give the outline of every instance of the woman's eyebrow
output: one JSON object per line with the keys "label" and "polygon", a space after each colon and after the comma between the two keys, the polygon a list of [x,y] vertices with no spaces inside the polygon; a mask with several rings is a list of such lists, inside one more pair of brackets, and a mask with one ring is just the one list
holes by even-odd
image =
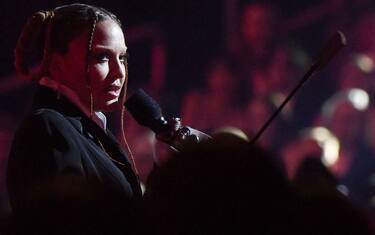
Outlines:
{"label": "woman's eyebrow", "polygon": [[[100,50],[115,51],[115,49],[114,48],[102,45],[96,45],[91,49],[96,50],[94,49]],[[125,53],[127,52],[127,48],[126,46],[123,48],[121,48],[121,53]]]}

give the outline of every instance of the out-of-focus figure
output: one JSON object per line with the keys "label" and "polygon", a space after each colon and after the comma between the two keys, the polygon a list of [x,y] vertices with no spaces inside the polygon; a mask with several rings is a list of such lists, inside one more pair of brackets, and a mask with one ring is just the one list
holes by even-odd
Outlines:
{"label": "out-of-focus figure", "polygon": [[236,87],[238,84],[238,78],[234,76],[229,67],[222,61],[219,60],[214,62],[208,69],[206,76],[206,87],[200,90],[195,90],[188,93],[185,97],[182,107],[182,114],[183,122],[202,130],[210,131],[225,126],[232,125],[237,126],[234,122],[234,117],[236,117],[238,113],[236,99],[238,92],[236,92]]}
{"label": "out-of-focus figure", "polygon": [[281,19],[278,8],[274,5],[263,3],[250,3],[245,5],[242,9],[240,20],[239,38],[239,42],[231,54],[237,62],[236,66],[237,73],[242,75],[245,81],[249,83],[250,87],[248,88],[247,93],[253,96],[263,96],[275,92],[280,92],[284,93],[288,91],[296,73],[296,64],[293,64],[294,52],[291,47],[287,44],[283,33],[283,29],[277,26]]}
{"label": "out-of-focus figure", "polygon": [[310,157],[318,158],[325,165],[337,182],[338,189],[355,203],[367,209],[373,210],[373,205],[371,205],[371,201],[374,196],[374,185],[371,180],[375,172],[375,160],[374,153],[369,146],[364,143],[365,136],[371,142],[371,135],[364,136],[365,130],[369,133],[372,125],[368,120],[370,116],[369,107],[369,95],[363,90],[355,88],[341,91],[332,96],[323,106],[321,116],[317,123],[320,127],[316,127],[309,130],[305,130],[302,135],[283,148],[282,155],[290,177],[294,178],[297,170],[303,161]]}

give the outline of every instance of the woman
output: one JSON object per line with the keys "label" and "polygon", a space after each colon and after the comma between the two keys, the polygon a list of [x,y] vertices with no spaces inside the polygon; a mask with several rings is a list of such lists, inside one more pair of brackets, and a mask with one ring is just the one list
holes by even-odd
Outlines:
{"label": "woman", "polygon": [[73,4],[59,7],[51,11],[41,11],[36,13],[29,19],[22,32],[17,44],[15,66],[20,74],[39,83],[30,114],[21,125],[16,133],[10,154],[7,179],[10,200],[14,214],[11,229],[41,232],[56,233],[112,233],[120,228],[121,233],[133,230],[136,208],[141,195],[141,191],[134,166],[106,126],[106,120],[103,112],[121,109],[126,93],[127,71],[127,48],[119,20],[111,13],[104,9],[82,4]]}

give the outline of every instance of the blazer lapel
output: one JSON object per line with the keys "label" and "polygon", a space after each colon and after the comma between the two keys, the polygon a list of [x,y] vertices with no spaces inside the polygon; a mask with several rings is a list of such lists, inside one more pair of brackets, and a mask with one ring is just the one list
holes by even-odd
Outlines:
{"label": "blazer lapel", "polygon": [[94,140],[99,146],[104,148],[104,151],[108,154],[110,158],[114,159],[116,161],[112,161],[123,173],[128,180],[132,187],[134,195],[140,197],[142,194],[140,187],[139,180],[138,176],[134,172],[132,165],[126,154],[123,150],[113,134],[107,128],[106,132],[95,123],[91,120],[87,118],[83,118],[86,120],[82,124],[89,129],[93,136],[95,136],[97,139]]}

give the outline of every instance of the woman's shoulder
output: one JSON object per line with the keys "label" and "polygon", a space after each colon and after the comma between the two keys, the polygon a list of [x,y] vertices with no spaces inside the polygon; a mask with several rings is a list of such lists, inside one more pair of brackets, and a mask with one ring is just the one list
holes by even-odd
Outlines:
{"label": "woman's shoulder", "polygon": [[58,120],[65,119],[64,115],[61,113],[53,109],[47,108],[40,108],[33,111],[32,112],[29,117],[29,118],[34,119],[51,120]]}
{"label": "woman's shoulder", "polygon": [[62,133],[69,133],[69,130],[72,125],[71,121],[66,116],[59,112],[53,109],[45,108],[41,108],[32,111],[23,121],[19,127],[16,133],[21,134],[33,133],[36,136],[42,136],[44,135],[51,136],[57,132]]}
{"label": "woman's shoulder", "polygon": [[24,121],[25,124],[29,124],[29,123],[42,125],[43,124],[53,124],[58,126],[62,124],[67,121],[67,118],[61,113],[53,109],[45,108],[41,108],[39,109],[33,110],[30,114]]}
{"label": "woman's shoulder", "polygon": [[77,138],[81,133],[60,113],[51,109],[39,109],[34,111],[20,124],[15,133],[12,144],[10,155],[13,158],[17,158],[32,155],[47,159],[51,150],[55,149],[59,149],[59,151],[66,151],[78,148],[76,142]]}

